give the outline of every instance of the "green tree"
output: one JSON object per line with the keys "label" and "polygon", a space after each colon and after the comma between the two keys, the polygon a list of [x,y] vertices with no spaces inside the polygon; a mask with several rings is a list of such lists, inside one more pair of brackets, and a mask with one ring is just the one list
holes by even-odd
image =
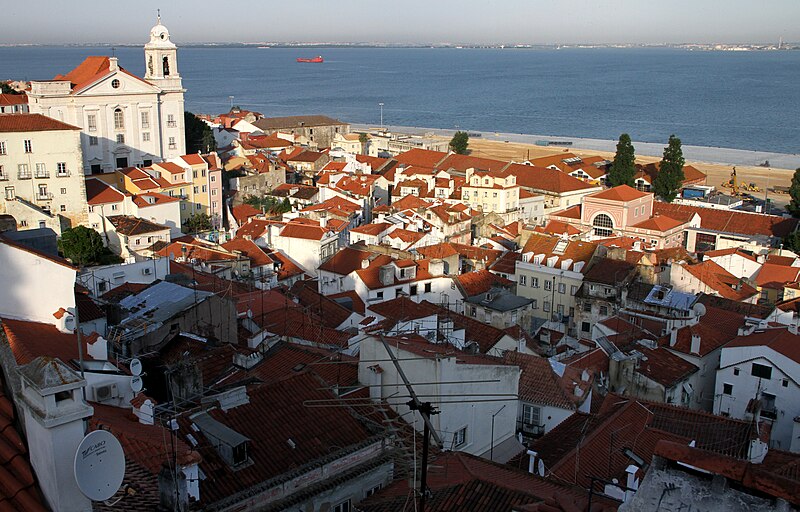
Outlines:
{"label": "green tree", "polygon": [[82,266],[99,263],[107,251],[100,235],[97,231],[83,226],[78,226],[63,231],[58,244],[60,250],[63,255],[77,265]]}
{"label": "green tree", "polygon": [[634,185],[634,177],[636,173],[635,160],[635,153],[630,136],[626,133],[622,133],[616,147],[616,153],[610,170],[608,174],[609,186],[627,185],[633,187]]}
{"label": "green tree", "polygon": [[653,183],[653,188],[655,195],[667,202],[672,202],[675,198],[682,185],[684,178],[683,168],[685,163],[681,147],[681,140],[674,135],[671,135],[667,146],[664,151],[662,160],[659,167],[659,171]]}
{"label": "green tree", "polygon": [[783,248],[784,248],[796,253],[800,253],[800,231],[794,231],[785,238]]}
{"label": "green tree", "polygon": [[461,131],[457,131],[454,135],[449,144],[450,149],[458,154],[467,154],[469,140],[469,136],[467,132]]}
{"label": "green tree", "polygon": [[206,231],[210,231],[212,228],[211,218],[205,213],[198,213],[189,216],[184,223],[185,231],[188,233],[196,233]]}
{"label": "green tree", "polygon": [[204,122],[195,116],[193,113],[186,111],[184,114],[185,136],[187,154],[195,153],[199,152],[208,153],[216,150],[216,142],[210,127]]}
{"label": "green tree", "polygon": [[359,141],[361,145],[361,153],[363,154],[367,154],[367,146],[369,139],[367,134],[363,132],[359,134]]}
{"label": "green tree", "polygon": [[793,175],[789,189],[790,201],[786,208],[794,217],[800,217],[800,168],[797,168]]}
{"label": "green tree", "polygon": [[0,93],[5,94],[17,95],[24,94],[20,91],[18,91],[12,88],[8,82],[0,82]]}
{"label": "green tree", "polygon": [[248,195],[242,201],[258,209],[274,215],[290,212],[292,211],[292,207],[288,197],[286,197],[281,201],[274,197],[270,196],[259,197],[252,195]]}

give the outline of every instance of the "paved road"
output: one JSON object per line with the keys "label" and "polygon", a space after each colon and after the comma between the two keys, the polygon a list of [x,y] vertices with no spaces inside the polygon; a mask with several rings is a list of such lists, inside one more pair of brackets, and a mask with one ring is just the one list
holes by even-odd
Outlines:
{"label": "paved road", "polygon": [[[800,168],[800,154],[786,154],[735,149],[684,145],[682,149],[686,160],[691,161],[727,165],[739,165],[754,166],[769,160],[770,167],[782,169],[793,169]],[[481,133],[481,139],[508,141],[517,143],[534,144],[538,140],[572,141],[574,148],[593,150],[615,152],[617,141],[608,140],[521,134],[469,131],[472,133]],[[456,130],[397,126],[386,126],[391,132],[418,135],[432,134],[451,138]],[[665,144],[638,142],[634,142],[636,154],[658,157],[662,156]],[[353,124],[352,129],[357,130],[376,128],[372,125]]]}

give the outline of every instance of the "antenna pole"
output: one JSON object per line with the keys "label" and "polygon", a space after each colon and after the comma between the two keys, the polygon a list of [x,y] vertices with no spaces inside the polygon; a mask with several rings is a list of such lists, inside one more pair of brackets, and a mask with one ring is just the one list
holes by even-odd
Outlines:
{"label": "antenna pole", "polygon": [[419,511],[424,512],[428,490],[427,485],[427,473],[428,455],[430,440],[429,415],[439,413],[434,411],[430,403],[427,402],[421,405],[420,411],[425,419],[423,433],[423,448],[421,473]]}

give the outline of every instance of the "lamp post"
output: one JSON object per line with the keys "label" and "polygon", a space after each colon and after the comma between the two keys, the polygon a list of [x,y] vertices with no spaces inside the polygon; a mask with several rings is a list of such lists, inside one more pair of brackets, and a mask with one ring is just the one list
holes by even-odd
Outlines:
{"label": "lamp post", "polygon": [[384,131],[383,124],[383,111],[384,103],[382,102],[379,103],[380,111],[380,121],[381,131]]}
{"label": "lamp post", "polygon": [[494,435],[494,423],[495,417],[506,407],[505,403],[496,413],[492,414],[491,433],[490,459],[490,461],[493,461]]}

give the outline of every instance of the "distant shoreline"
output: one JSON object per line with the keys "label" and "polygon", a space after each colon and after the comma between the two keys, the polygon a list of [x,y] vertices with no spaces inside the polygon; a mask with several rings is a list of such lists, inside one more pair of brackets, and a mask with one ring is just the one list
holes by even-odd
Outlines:
{"label": "distant shoreline", "polygon": [[[800,154],[791,154],[716,147],[682,145],[684,156],[687,161],[721,165],[757,166],[768,160],[770,168],[792,170],[800,167]],[[571,146],[547,146],[553,149],[563,149],[568,151],[572,148],[583,150],[594,150],[615,153],[617,141],[611,140],[545,135],[491,132],[475,130],[469,130],[470,133],[481,133],[481,139],[535,145],[538,140],[547,140],[573,142]],[[394,133],[414,135],[431,134],[442,137],[452,137],[456,130],[446,129],[386,125],[386,129]],[[661,157],[667,142],[659,143],[633,141],[637,155],[656,157]],[[374,125],[351,123],[352,129],[365,131],[378,128]]]}

